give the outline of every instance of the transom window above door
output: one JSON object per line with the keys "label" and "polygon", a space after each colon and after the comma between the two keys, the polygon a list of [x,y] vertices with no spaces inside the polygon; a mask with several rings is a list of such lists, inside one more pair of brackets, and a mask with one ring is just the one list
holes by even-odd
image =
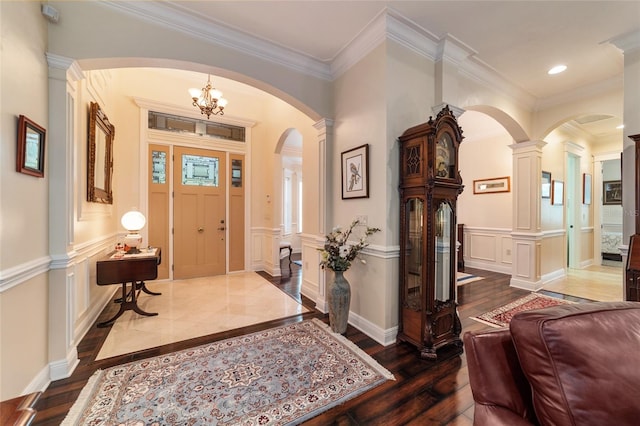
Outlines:
{"label": "transom window above door", "polygon": [[186,133],[191,133],[197,135],[204,135],[237,142],[246,142],[245,137],[245,127],[237,126],[228,124],[202,120],[168,114],[161,113],[154,111],[149,111],[148,116],[148,128],[153,129],[173,132]]}

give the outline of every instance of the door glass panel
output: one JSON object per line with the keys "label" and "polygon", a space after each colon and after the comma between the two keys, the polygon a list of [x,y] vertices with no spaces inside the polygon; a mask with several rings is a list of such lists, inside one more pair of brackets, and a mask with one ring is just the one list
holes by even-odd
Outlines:
{"label": "door glass panel", "polygon": [[423,267],[422,261],[423,257],[423,243],[422,239],[423,233],[423,223],[424,202],[420,199],[414,198],[408,200],[406,204],[407,230],[406,235],[408,235],[405,259],[406,266],[405,287],[405,299],[407,302],[407,306],[413,309],[420,310],[422,297]]}
{"label": "door glass panel", "polygon": [[450,205],[446,202],[441,202],[436,213],[435,222],[435,281],[435,300],[446,301],[451,298],[450,289],[451,291],[451,274],[452,250],[454,246],[452,244],[452,234],[451,230],[453,213]]}
{"label": "door glass panel", "polygon": [[212,186],[217,187],[219,184],[219,158],[194,155],[182,155],[182,184],[186,186]]}
{"label": "door glass panel", "polygon": [[232,171],[231,182],[233,187],[242,187],[242,160],[238,159],[233,159],[232,162]]}
{"label": "door glass panel", "polygon": [[162,151],[157,151],[153,150],[152,153],[152,183],[157,184],[166,184],[166,152]]}

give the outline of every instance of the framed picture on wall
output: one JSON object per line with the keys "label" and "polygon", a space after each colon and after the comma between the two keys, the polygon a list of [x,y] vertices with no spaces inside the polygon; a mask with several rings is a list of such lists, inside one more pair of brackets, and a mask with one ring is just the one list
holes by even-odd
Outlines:
{"label": "framed picture on wall", "polygon": [[33,176],[43,178],[44,176],[45,150],[45,142],[46,130],[25,116],[20,114],[18,121],[17,149],[16,162],[16,171],[22,173]]}
{"label": "framed picture on wall", "polygon": [[583,204],[588,205],[592,204],[591,203],[592,185],[592,178],[591,174],[585,173],[583,175]]}
{"label": "framed picture on wall", "polygon": [[474,180],[473,194],[483,194],[501,192],[510,192],[510,177],[491,178],[488,179]]}
{"label": "framed picture on wall", "polygon": [[622,186],[620,180],[614,181],[603,181],[603,205],[618,205],[622,204]]}
{"label": "framed picture on wall", "polygon": [[342,199],[361,198],[369,198],[368,155],[369,146],[366,144],[341,153],[341,167]]}
{"label": "framed picture on wall", "polygon": [[551,174],[550,172],[542,171],[541,186],[541,198],[550,198],[551,196]]}
{"label": "framed picture on wall", "polygon": [[563,205],[564,190],[563,192],[564,186],[563,181],[556,180],[552,180],[551,189],[551,201],[552,205]]}

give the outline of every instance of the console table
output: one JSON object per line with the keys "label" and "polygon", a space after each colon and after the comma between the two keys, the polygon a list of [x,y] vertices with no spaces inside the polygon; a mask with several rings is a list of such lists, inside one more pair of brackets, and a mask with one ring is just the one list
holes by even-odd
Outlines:
{"label": "console table", "polygon": [[[96,262],[96,280],[98,285],[122,284],[122,297],[115,301],[120,303],[119,311],[109,320],[99,323],[97,327],[106,327],[111,325],[127,310],[132,310],[140,315],[149,316],[155,316],[159,313],[150,313],[143,310],[137,305],[137,294],[141,291],[153,295],[160,295],[160,293],[150,291],[145,284],[145,280],[153,280],[157,278],[158,266],[161,262],[161,248],[144,249],[141,253],[129,255],[115,252]],[[129,292],[127,283],[131,283]]]}

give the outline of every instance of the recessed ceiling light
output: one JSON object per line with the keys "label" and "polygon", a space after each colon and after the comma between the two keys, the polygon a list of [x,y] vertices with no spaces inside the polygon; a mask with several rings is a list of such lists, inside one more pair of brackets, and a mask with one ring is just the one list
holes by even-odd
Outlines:
{"label": "recessed ceiling light", "polygon": [[560,73],[566,70],[568,66],[564,65],[557,65],[550,69],[548,72],[549,75],[552,75]]}
{"label": "recessed ceiling light", "polygon": [[622,125],[619,125],[615,128],[618,129],[623,129],[625,127],[624,124],[620,124]]}

